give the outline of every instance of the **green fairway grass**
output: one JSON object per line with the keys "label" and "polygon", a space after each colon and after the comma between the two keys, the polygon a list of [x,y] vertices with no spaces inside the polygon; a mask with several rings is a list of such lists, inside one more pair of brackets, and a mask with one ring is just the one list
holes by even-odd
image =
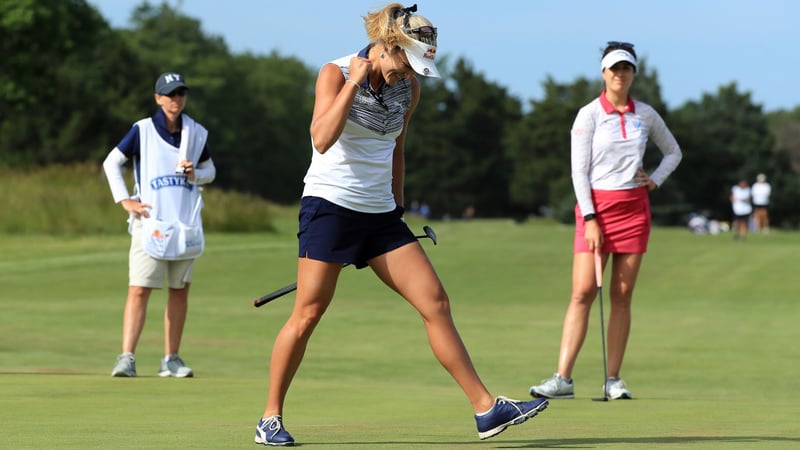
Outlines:
{"label": "green fairway grass", "polygon": [[[686,230],[655,228],[634,296],[633,327],[622,375],[636,398],[630,401],[591,402],[602,393],[602,356],[597,307],[593,310],[589,333],[574,371],[576,399],[555,401],[538,417],[486,441],[478,441],[471,407],[461,391],[432,355],[418,314],[367,270],[344,269],[333,304],[315,333],[286,402],[285,424],[300,446],[311,449],[518,448],[800,448],[800,277],[797,273],[800,234],[775,232],[735,242],[730,235],[696,236]],[[0,449],[66,448],[205,449],[257,448],[252,439],[266,400],[268,361],[275,335],[291,311],[293,293],[257,309],[252,306],[253,299],[294,281],[296,268],[295,218],[276,219],[274,234],[208,234],[206,253],[196,264],[181,355],[197,374],[193,379],[161,379],[156,375],[163,352],[164,291],[154,291],[136,356],[138,379],[111,378],[109,373],[120,350],[122,314],[127,287],[127,234],[86,236],[0,235]],[[491,393],[527,400],[529,387],[555,372],[563,317],[570,293],[572,227],[545,221],[478,220],[429,223],[438,233],[439,245],[421,240],[450,294],[455,321],[479,372]],[[424,223],[412,218],[409,225],[419,235]]]}

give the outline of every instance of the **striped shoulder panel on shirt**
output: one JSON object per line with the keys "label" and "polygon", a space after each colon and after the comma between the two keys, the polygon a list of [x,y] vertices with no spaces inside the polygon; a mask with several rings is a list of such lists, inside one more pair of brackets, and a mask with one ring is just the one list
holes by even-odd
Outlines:
{"label": "striped shoulder panel on shirt", "polygon": [[[398,133],[402,130],[405,114],[411,106],[411,84],[409,80],[404,79],[392,86],[384,85],[381,90],[382,97],[372,94],[362,87],[358,89],[351,109],[348,118],[355,123],[379,135]],[[338,64],[345,78],[349,78],[349,67]]]}

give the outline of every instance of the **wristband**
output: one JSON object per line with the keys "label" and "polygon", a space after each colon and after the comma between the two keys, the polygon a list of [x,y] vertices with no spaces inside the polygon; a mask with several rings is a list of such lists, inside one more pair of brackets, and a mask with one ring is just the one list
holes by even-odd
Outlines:
{"label": "wristband", "polygon": [[345,82],[346,83],[351,83],[357,87],[357,88],[361,88],[360,87],[359,83],[354,80],[350,79],[346,79]]}
{"label": "wristband", "polygon": [[592,213],[591,213],[583,216],[584,223],[585,222],[591,221],[596,219],[596,214]]}

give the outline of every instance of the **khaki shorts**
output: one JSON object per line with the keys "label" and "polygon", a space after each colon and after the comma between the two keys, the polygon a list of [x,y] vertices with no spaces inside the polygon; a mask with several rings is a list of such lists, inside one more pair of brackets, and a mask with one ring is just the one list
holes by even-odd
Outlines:
{"label": "khaki shorts", "polygon": [[129,285],[158,289],[163,288],[165,276],[169,288],[178,289],[184,288],[186,283],[191,283],[194,259],[171,261],[155,259],[145,252],[142,242],[142,225],[140,220],[135,220],[132,229],[132,236],[129,257]]}

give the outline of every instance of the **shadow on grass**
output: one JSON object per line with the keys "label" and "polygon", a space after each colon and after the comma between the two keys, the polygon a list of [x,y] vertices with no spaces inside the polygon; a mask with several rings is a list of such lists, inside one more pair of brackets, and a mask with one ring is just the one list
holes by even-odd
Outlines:
{"label": "shadow on grass", "polygon": [[649,437],[583,438],[560,440],[542,440],[525,444],[521,443],[513,446],[505,445],[497,448],[573,448],[590,447],[596,445],[634,445],[638,444],[647,445],[670,444],[723,443],[732,443],[785,442],[787,446],[791,443],[800,443],[800,437],[757,436],[659,436]]}
{"label": "shadow on grass", "polygon": [[87,376],[98,375],[98,372],[86,372],[72,371],[60,369],[29,369],[31,370],[19,371],[0,371],[0,376],[10,375],[19,376],[44,375],[56,375],[60,376],[69,375],[74,375]]}
{"label": "shadow on grass", "polygon": [[[60,369],[44,369],[40,371],[35,370],[27,371],[0,371],[0,377],[7,376],[79,376],[105,378],[122,380],[131,379],[143,379],[154,378],[165,379],[156,373],[139,374],[135,377],[114,377],[110,375],[110,369],[108,373],[87,372],[71,371],[64,371]],[[182,379],[194,379],[199,377],[192,376],[190,377],[180,378]]]}
{"label": "shadow on grass", "polygon": [[409,442],[386,441],[340,442],[297,443],[296,446],[306,446],[310,447],[319,446],[344,447],[362,447],[367,448],[379,446],[391,446],[415,448],[422,446],[430,447],[441,446],[462,446],[487,445],[493,448],[591,448],[596,446],[625,445],[629,446],[638,445],[643,446],[665,444],[673,445],[678,444],[717,443],[738,444],[747,443],[785,443],[788,448],[800,443],[800,437],[754,436],[667,436],[659,437],[585,438],[567,439],[560,440],[550,439],[532,441],[514,441],[494,442],[490,441],[442,442],[423,442],[419,441]]}

